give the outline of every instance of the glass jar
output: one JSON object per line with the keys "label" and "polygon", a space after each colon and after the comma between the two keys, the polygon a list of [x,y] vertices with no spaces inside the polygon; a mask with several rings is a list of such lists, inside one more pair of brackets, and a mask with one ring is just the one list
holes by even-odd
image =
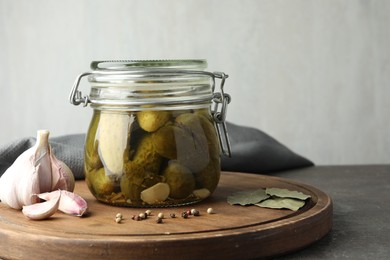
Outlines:
{"label": "glass jar", "polygon": [[[86,138],[84,160],[85,180],[91,192],[99,201],[112,205],[135,207],[159,207],[184,205],[198,202],[210,196],[216,188],[220,177],[220,151],[230,156],[230,148],[225,123],[226,109],[231,97],[222,90],[227,75],[223,73],[213,73],[204,71],[208,63],[204,60],[173,60],[149,61],[137,60],[135,61],[96,61],[91,63],[92,71],[78,75],[70,96],[70,102],[75,105],[90,105],[93,109],[93,115]],[[78,87],[83,76],[87,76],[91,87],[90,94],[84,97]],[[221,79],[219,93],[215,91],[215,78]]]}

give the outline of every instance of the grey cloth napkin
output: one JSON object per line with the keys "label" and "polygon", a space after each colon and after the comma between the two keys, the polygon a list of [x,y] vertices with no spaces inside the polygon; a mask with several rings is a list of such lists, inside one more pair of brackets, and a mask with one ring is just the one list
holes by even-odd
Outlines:
{"label": "grey cloth napkin", "polygon": [[[227,123],[227,127],[229,134],[231,144],[232,156],[231,158],[223,156],[221,166],[223,171],[233,171],[255,173],[267,173],[302,167],[313,166],[311,161],[295,153],[265,133],[257,129],[236,125],[231,123]],[[74,174],[76,179],[84,179],[83,166],[83,156],[84,150],[85,134],[77,134],[51,138],[49,141],[57,158],[63,161],[70,167]],[[0,176],[11,165],[20,154],[35,144],[37,138],[31,137],[26,137],[0,146]]]}

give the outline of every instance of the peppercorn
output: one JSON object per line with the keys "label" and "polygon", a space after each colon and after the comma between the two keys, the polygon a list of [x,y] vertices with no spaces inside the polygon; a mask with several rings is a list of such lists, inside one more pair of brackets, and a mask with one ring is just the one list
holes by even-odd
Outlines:
{"label": "peppercorn", "polygon": [[173,218],[177,217],[176,216],[175,213],[170,213],[170,217]]}
{"label": "peppercorn", "polygon": [[191,210],[188,210],[186,211],[187,215],[192,215],[192,214]]}
{"label": "peppercorn", "polygon": [[139,216],[141,219],[146,219],[147,218],[147,214],[143,213],[140,213]]}
{"label": "peppercorn", "polygon": [[134,215],[132,215],[131,219],[134,220],[135,220],[136,216]]}
{"label": "peppercorn", "polygon": [[183,219],[184,217],[185,219],[188,218],[188,214],[187,211],[184,211],[184,213],[183,211],[181,215]]}
{"label": "peppercorn", "polygon": [[200,212],[198,210],[194,209],[192,209],[191,212],[191,214],[195,216],[199,216],[200,214]]}

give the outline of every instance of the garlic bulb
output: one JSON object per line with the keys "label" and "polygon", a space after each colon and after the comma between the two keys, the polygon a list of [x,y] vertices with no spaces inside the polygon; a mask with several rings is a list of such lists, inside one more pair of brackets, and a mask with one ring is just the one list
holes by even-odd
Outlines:
{"label": "garlic bulb", "polygon": [[74,178],[72,173],[68,167],[62,162],[56,158],[51,150],[48,139],[49,137],[49,131],[40,129],[37,133],[37,141],[35,145],[22,153],[0,178],[0,201],[15,209],[20,209],[24,206],[31,205],[40,201],[36,194],[52,191],[59,188],[73,191],[74,187]]}

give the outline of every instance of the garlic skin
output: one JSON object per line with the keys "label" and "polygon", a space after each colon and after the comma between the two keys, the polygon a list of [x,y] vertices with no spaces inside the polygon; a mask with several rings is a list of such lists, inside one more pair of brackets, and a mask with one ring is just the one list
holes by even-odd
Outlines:
{"label": "garlic skin", "polygon": [[[72,192],[71,192],[64,190],[60,190],[61,194],[61,197],[59,203],[58,209],[63,212],[67,214],[78,216],[82,216],[87,213],[88,208],[87,203],[82,197]],[[50,192],[46,193],[38,194],[38,197],[42,199],[47,201],[51,201],[56,198],[55,190],[54,192]]]}
{"label": "garlic skin", "polygon": [[74,178],[72,173],[68,167],[62,162],[56,158],[51,150],[48,139],[49,137],[49,130],[38,130],[37,135],[37,141],[35,145],[22,153],[0,178],[0,198],[1,202],[6,204],[10,207],[16,209],[20,209],[24,206],[31,205],[40,201],[36,194],[53,191],[58,188],[65,189],[73,191],[74,187]]}
{"label": "garlic skin", "polygon": [[33,220],[41,220],[49,218],[51,216],[58,210],[61,198],[61,194],[60,190],[57,190],[52,192],[52,196],[51,197],[52,199],[45,202],[33,204],[32,205],[24,206],[23,207],[22,211],[25,216]]}

